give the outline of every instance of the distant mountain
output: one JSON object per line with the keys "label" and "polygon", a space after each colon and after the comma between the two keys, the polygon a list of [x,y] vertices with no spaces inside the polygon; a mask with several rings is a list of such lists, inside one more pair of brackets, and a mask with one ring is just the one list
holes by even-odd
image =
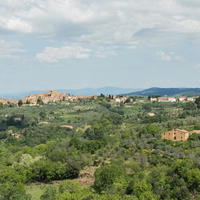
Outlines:
{"label": "distant mountain", "polygon": [[140,91],[134,91],[130,93],[126,93],[125,95],[130,96],[152,96],[156,95],[163,96],[167,95],[168,96],[183,96],[181,95],[188,96],[200,96],[200,88],[162,88],[154,87],[152,88],[147,89]]}
{"label": "distant mountain", "polygon": [[[55,91],[66,93],[71,95],[72,96],[89,96],[100,95],[101,93],[107,95],[107,94],[116,95],[132,92],[138,91],[142,89],[119,88],[115,87],[104,87],[102,88],[92,88],[74,89],[58,89]],[[32,91],[19,93],[5,94],[0,94],[0,98],[17,99],[21,99],[28,95],[32,94],[32,95],[36,94],[49,92],[49,90],[35,90],[37,91]]]}
{"label": "distant mountain", "polygon": [[103,94],[105,95],[109,94],[114,95],[120,95],[118,94],[133,92],[141,90],[139,89],[122,88],[112,87],[105,87],[101,88],[88,88],[80,89],[62,90],[58,90],[56,91],[62,92],[69,93],[67,94],[78,96],[91,96]]}

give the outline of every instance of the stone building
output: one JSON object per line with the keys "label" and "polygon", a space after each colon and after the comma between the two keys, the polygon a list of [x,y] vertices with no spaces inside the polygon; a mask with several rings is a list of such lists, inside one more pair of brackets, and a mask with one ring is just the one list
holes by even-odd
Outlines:
{"label": "stone building", "polygon": [[197,97],[187,97],[187,101],[190,102],[194,102],[196,98]]}
{"label": "stone building", "polygon": [[183,102],[187,101],[187,97],[185,96],[181,96],[178,98],[179,102]]}
{"label": "stone building", "polygon": [[172,103],[177,101],[175,97],[168,97],[168,101],[171,102],[172,102]]}
{"label": "stone building", "polygon": [[162,134],[162,139],[164,140],[179,141],[185,141],[189,138],[189,134],[190,135],[188,131],[179,129],[173,129],[173,130],[166,132]]}
{"label": "stone building", "polygon": [[158,98],[156,97],[151,97],[150,100],[152,102],[157,102],[158,100]]}
{"label": "stone building", "polygon": [[166,97],[158,97],[158,102],[169,102],[168,97],[164,96]]}

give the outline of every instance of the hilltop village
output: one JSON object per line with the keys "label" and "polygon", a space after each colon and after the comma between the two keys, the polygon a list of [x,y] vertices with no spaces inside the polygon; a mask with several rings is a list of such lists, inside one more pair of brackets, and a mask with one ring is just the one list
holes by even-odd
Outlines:
{"label": "hilltop village", "polygon": [[[96,96],[70,96],[65,93],[58,92],[53,90],[52,90],[47,93],[43,93],[34,95],[29,95],[25,97],[25,98],[21,100],[7,99],[3,99],[5,98],[0,99],[0,103],[5,104],[13,104],[18,105],[19,101],[21,101],[22,104],[26,105],[33,106],[37,105],[42,104],[54,103],[62,101],[65,102],[73,102],[82,99],[91,99],[91,98],[95,99],[98,97]],[[102,95],[105,97],[108,97],[119,103],[123,102],[123,103],[129,98],[127,97],[119,97],[111,95],[106,96]]]}
{"label": "hilltop village", "polygon": [[[97,96],[72,96],[68,95],[65,93],[58,92],[54,90],[52,90],[47,93],[42,93],[33,95],[29,95],[25,97],[25,98],[21,100],[11,99],[0,98],[0,103],[3,104],[13,104],[18,106],[20,100],[20,104],[23,105],[33,106],[43,104],[54,103],[62,101],[65,102],[73,102],[82,99],[96,99],[99,97]],[[185,97],[187,96],[173,97],[165,96],[163,97],[148,97],[148,100],[151,102],[172,103],[179,102],[194,102],[197,97]],[[105,95],[101,94],[103,97],[112,99],[113,101],[117,103],[121,103],[138,102],[143,103],[141,102],[146,102],[147,98],[140,97],[124,96]]]}

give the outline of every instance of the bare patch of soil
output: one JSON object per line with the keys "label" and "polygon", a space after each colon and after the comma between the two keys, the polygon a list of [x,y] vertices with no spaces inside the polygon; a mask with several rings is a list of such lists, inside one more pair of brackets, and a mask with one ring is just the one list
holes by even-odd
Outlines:
{"label": "bare patch of soil", "polygon": [[88,186],[92,186],[94,183],[95,179],[94,174],[96,170],[99,167],[91,166],[89,167],[84,168],[86,169],[81,170],[79,177],[80,178],[74,179],[75,181],[80,183],[81,185]]}

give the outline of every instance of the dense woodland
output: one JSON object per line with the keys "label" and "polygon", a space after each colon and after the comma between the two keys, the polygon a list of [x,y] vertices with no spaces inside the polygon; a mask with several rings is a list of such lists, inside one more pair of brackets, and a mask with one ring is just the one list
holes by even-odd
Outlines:
{"label": "dense woodland", "polygon": [[[200,129],[200,101],[184,103],[150,103],[147,98],[142,102],[138,102],[135,98],[129,99],[124,103],[116,103],[110,98],[102,95],[95,99],[84,99],[69,103],[61,102],[55,104],[51,103],[46,105],[30,106],[21,104],[17,107],[13,105],[0,105],[0,200],[81,200],[179,200],[200,200],[200,135],[192,134],[186,142],[161,141],[161,133],[174,128],[181,128],[189,131]],[[95,166],[94,181],[89,185],[85,185],[76,181],[80,176],[82,170]],[[37,188],[42,186],[41,195],[37,196]],[[147,116],[149,112],[153,112],[156,116]],[[29,188],[33,188],[36,190],[31,192]]]}

